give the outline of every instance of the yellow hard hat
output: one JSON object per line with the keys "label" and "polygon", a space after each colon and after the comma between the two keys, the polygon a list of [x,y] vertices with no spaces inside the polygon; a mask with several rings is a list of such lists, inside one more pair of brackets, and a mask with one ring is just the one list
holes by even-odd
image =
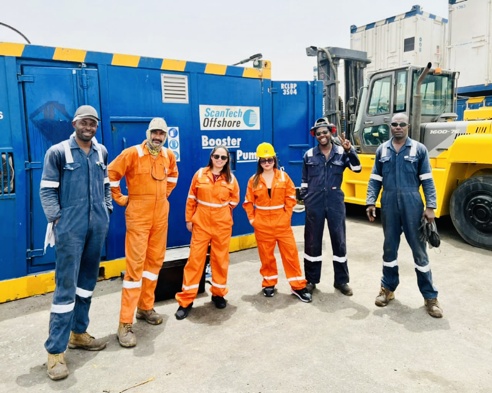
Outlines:
{"label": "yellow hard hat", "polygon": [[257,158],[274,157],[276,156],[276,154],[273,147],[270,143],[262,142],[264,143],[261,143],[257,146],[256,155]]}

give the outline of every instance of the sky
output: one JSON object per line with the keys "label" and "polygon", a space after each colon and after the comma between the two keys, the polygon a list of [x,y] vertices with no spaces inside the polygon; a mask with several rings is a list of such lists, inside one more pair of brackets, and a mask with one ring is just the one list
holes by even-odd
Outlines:
{"label": "sky", "polygon": [[[231,65],[258,53],[272,62],[272,79],[278,81],[313,80],[315,57],[307,57],[305,48],[309,46],[350,48],[350,27],[364,25],[396,15],[410,11],[413,5],[420,5],[423,11],[448,19],[448,0],[252,0],[241,2],[225,0],[49,0],[0,0],[0,22],[16,29],[29,39],[32,44],[152,57]],[[26,43],[23,36],[0,24],[0,41]]]}

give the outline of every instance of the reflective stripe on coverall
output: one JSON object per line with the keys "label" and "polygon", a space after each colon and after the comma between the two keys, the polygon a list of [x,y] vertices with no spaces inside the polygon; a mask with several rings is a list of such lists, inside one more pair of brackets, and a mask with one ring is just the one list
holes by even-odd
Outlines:
{"label": "reflective stripe on coverall", "polygon": [[335,283],[341,285],[349,282],[349,275],[346,251],[346,234],[344,194],[340,187],[343,179],[343,171],[348,167],[355,172],[360,172],[361,168],[358,156],[353,148],[348,153],[340,146],[334,144],[327,159],[317,146],[310,149],[304,154],[301,189],[300,194],[305,204],[306,218],[304,236],[304,267],[307,281],[315,284],[320,282],[322,262],[322,242],[325,220],[327,220],[331,241],[333,256],[334,279]]}
{"label": "reflective stripe on coverall", "polygon": [[427,207],[436,209],[436,192],[426,146],[407,137],[405,144],[398,153],[394,150],[391,139],[380,146],[376,152],[375,163],[369,180],[366,205],[375,205],[382,185],[383,189],[381,201],[381,217],[384,235],[383,258],[383,270],[382,285],[391,291],[395,291],[399,283],[398,255],[401,233],[403,232],[412,251],[419,289],[425,299],[437,298],[438,293],[433,284],[426,247],[426,242],[421,240],[419,236],[419,229],[424,208],[419,188],[422,185]]}
{"label": "reflective stripe on coverall", "polygon": [[296,193],[294,184],[286,173],[274,168],[274,177],[271,188],[271,198],[265,181],[260,175],[257,187],[253,188],[254,175],[249,180],[245,199],[243,206],[250,222],[254,228],[261,265],[260,272],[263,278],[262,287],[275,286],[278,281],[278,271],[274,252],[277,242],[287,279],[293,290],[305,289],[306,283],[301,271],[297,247],[291,225],[291,220],[293,208],[296,204]]}
{"label": "reflective stripe on coverall", "polygon": [[184,269],[182,292],[176,293],[176,299],[181,307],[186,307],[192,303],[198,292],[199,285],[204,269],[208,245],[211,244],[210,259],[210,265],[212,274],[211,287],[212,296],[224,297],[227,293],[227,278],[229,262],[229,248],[233,222],[232,211],[239,202],[239,186],[236,179],[232,174],[232,179],[229,184],[222,175],[214,182],[212,173],[209,167],[203,167],[194,174],[189,191],[186,207],[185,220],[193,223],[189,257]]}
{"label": "reflective stripe on coverall", "polygon": [[[127,206],[125,214],[126,220],[126,237],[125,242],[126,270],[123,282],[120,317],[120,323],[133,323],[135,309],[149,310],[153,308],[155,298],[154,294],[159,272],[163,264],[167,242],[169,204],[168,197],[177,184],[178,170],[174,153],[170,150],[163,147],[160,154],[155,158],[150,154],[145,141],[140,145],[134,146],[126,149],[110,163],[108,170],[111,186],[111,191],[115,202],[122,206]],[[125,176],[128,192],[128,196],[123,195],[120,188],[120,180]]]}
{"label": "reflective stripe on coverall", "polygon": [[83,151],[73,137],[53,146],[46,152],[40,189],[40,197],[42,206],[49,223],[59,220],[54,227],[56,263],[55,270],[55,289],[50,313],[49,336],[45,344],[47,352],[53,354],[63,353],[67,347],[71,330],[78,334],[86,332],[89,324],[89,311],[93,292],[98,278],[100,257],[109,225],[109,213],[113,210],[107,174],[107,150],[94,139],[88,155]]}

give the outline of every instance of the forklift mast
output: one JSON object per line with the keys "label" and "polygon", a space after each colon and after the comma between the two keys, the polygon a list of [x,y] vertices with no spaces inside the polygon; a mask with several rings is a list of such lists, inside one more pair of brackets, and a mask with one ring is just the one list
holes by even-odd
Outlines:
{"label": "forklift mast", "polygon": [[[370,62],[366,52],[342,48],[332,47],[323,48],[319,47],[309,47],[305,50],[308,56],[317,56],[317,61],[318,79],[323,81],[324,115],[331,123],[336,125],[338,133],[344,132],[349,139],[355,126],[358,103],[359,91],[364,85],[364,69]],[[341,59],[344,61],[343,76],[342,82],[339,77],[339,67]],[[344,91],[343,96],[339,95],[341,87]],[[342,88],[339,84],[343,83]],[[344,99],[345,101],[345,111],[344,108]]]}

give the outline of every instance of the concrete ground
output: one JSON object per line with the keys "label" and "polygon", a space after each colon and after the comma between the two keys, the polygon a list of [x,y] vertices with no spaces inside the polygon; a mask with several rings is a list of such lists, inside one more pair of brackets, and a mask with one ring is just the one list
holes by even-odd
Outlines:
{"label": "concrete ground", "polygon": [[[178,305],[174,300],[158,302],[154,308],[165,316],[163,325],[151,326],[140,320],[134,324],[139,343],[132,349],[121,348],[116,340],[121,279],[98,283],[91,311],[90,334],[108,339],[108,347],[99,353],[68,349],[66,356],[70,373],[67,379],[55,382],[46,376],[46,354],[43,345],[47,335],[51,294],[12,302],[0,305],[0,349],[2,356],[0,392],[44,392],[57,391],[107,393],[126,392],[327,392],[492,392],[492,303],[490,299],[490,283],[492,279],[492,253],[464,243],[453,228],[449,219],[441,219],[438,223],[442,240],[441,248],[429,250],[435,284],[440,292],[439,299],[444,310],[444,319],[434,319],[427,315],[418,289],[410,251],[403,238],[400,253],[400,284],[394,301],[386,308],[375,307],[374,300],[378,293],[381,269],[382,231],[379,222],[372,224],[366,221],[363,210],[356,208],[347,213],[347,235],[349,265],[354,296],[346,297],[334,289],[329,236],[325,230],[322,280],[315,291],[313,303],[304,304],[291,295],[282,268],[275,298],[266,298],[262,295],[257,250],[253,249],[231,254],[228,305],[224,310],[215,309],[208,293],[200,294],[188,318],[179,322],[173,317]],[[303,247],[303,227],[295,227],[295,233],[301,258]]]}

